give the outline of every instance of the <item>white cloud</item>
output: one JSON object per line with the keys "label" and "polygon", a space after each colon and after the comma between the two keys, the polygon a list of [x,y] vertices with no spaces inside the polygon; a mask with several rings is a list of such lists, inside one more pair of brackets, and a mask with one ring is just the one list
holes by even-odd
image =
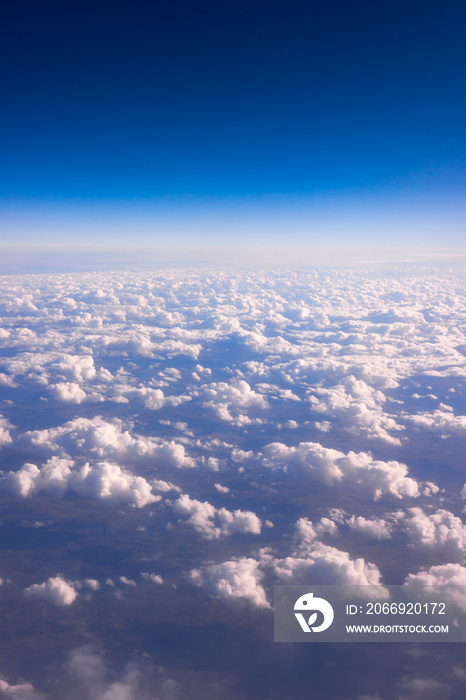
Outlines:
{"label": "white cloud", "polygon": [[191,570],[191,580],[196,585],[202,587],[204,591],[218,598],[234,601],[240,599],[246,600],[258,607],[270,608],[270,604],[267,602],[265,592],[261,584],[262,574],[259,569],[259,563],[251,558],[243,557],[238,560],[227,561],[220,564],[206,565],[199,569]]}
{"label": "white cloud", "polygon": [[443,405],[441,408],[437,409],[431,413],[426,412],[413,415],[405,415],[404,419],[408,421],[418,428],[422,428],[430,432],[436,433],[443,437],[449,437],[453,435],[463,435],[466,430],[466,415],[455,416],[451,408]]}
{"label": "white cloud", "polygon": [[334,521],[323,516],[319,521],[314,524],[306,518],[300,518],[296,524],[296,531],[298,536],[302,541],[311,542],[313,539],[327,535],[338,535],[338,527]]}
{"label": "white cloud", "polygon": [[460,519],[452,513],[444,509],[440,509],[434,513],[427,516],[421,508],[409,508],[409,518],[404,520],[404,526],[411,542],[417,547],[435,550],[446,557],[460,561],[464,559],[466,551],[466,528]]}
{"label": "white cloud", "polygon": [[212,383],[203,387],[202,392],[204,399],[204,406],[212,409],[217,417],[221,420],[239,426],[262,423],[261,418],[255,414],[262,414],[264,410],[268,408],[268,404],[262,395],[254,391],[246,381],[241,380],[236,383],[231,385],[224,382]]}
{"label": "white cloud", "polygon": [[132,587],[136,587],[136,585],[137,585],[135,581],[124,576],[120,576],[119,579],[122,584]]}
{"label": "white cloud", "polygon": [[69,582],[63,579],[60,574],[55,577],[51,577],[45,582],[41,584],[34,584],[24,590],[24,595],[27,600],[44,600],[52,603],[60,607],[71,605],[74,602],[78,595],[74,587],[73,582]]}
{"label": "white cloud", "polygon": [[127,503],[141,508],[146,505],[160,500],[162,496],[153,494],[151,485],[143,477],[137,476],[115,464],[110,462],[98,462],[91,465],[87,463],[80,467],[74,467],[72,460],[52,457],[40,468],[33,464],[26,464],[15,472],[10,471],[0,479],[0,487],[14,494],[25,498],[37,493],[44,492],[60,497],[64,495],[68,490],[92,499],[98,499],[118,503]]}
{"label": "white cloud", "polygon": [[214,539],[223,536],[227,536],[237,532],[244,533],[261,534],[261,523],[258,517],[251,511],[242,511],[238,509],[232,512],[224,508],[216,508],[207,502],[201,502],[195,499],[191,499],[187,494],[183,494],[173,505],[174,514],[186,517],[189,524],[206,539]]}
{"label": "white cloud", "polygon": [[[386,399],[384,395],[379,389],[375,389],[365,382],[350,375],[341,383],[328,388],[320,387],[314,387],[310,391],[311,410],[338,418],[348,432],[357,435],[363,435],[371,439],[378,439],[391,444],[400,445],[400,438],[392,436],[390,432],[403,430],[403,426],[399,424],[391,416],[384,413],[382,406]],[[319,424],[321,431],[327,425],[328,421]]]}
{"label": "white cloud", "polygon": [[79,404],[86,399],[86,394],[76,382],[60,382],[62,383],[52,384],[49,388],[50,393],[59,401]]}
{"label": "white cloud", "polygon": [[11,435],[9,431],[13,426],[11,424],[4,416],[0,414],[0,446],[12,443]]}
{"label": "white cloud", "polygon": [[351,559],[349,554],[334,547],[328,546],[317,541],[295,555],[273,560],[271,564],[274,572],[280,582],[285,584],[320,585],[380,585],[380,572],[374,564],[365,562],[364,558]]}
{"label": "white cloud", "polygon": [[84,584],[88,587],[95,591],[100,589],[100,583],[96,579],[92,579],[88,578],[90,579],[85,579]]}
{"label": "white cloud", "polygon": [[85,496],[96,497],[100,499],[131,504],[140,508],[148,504],[158,501],[161,497],[153,494],[150,484],[142,477],[133,475],[120,467],[116,464],[107,462],[99,462],[93,465],[86,464],[70,477],[70,488],[75,491]]}
{"label": "white cloud", "polygon": [[427,587],[441,585],[451,585],[466,586],[466,567],[458,563],[448,563],[448,564],[432,566],[427,570],[422,571],[416,574],[409,574],[404,585],[421,585]]}
{"label": "white cloud", "polygon": [[117,418],[107,421],[99,416],[92,418],[77,418],[58,427],[41,430],[29,431],[24,434],[22,440],[36,450],[57,453],[64,457],[72,457],[85,455],[89,458],[103,458],[107,459],[122,458],[128,458],[134,460],[146,460],[150,458],[154,466],[185,468],[191,468],[195,466],[194,462],[186,453],[183,445],[172,440],[168,441],[155,438],[132,435],[123,421]]}
{"label": "white cloud", "polygon": [[408,470],[407,465],[394,461],[385,462],[378,460],[374,460],[371,454],[350,452],[346,454],[338,450],[323,447],[320,443],[304,442],[295,447],[288,447],[284,444],[276,442],[266,446],[263,451],[262,462],[264,466],[272,471],[295,478],[308,479],[331,486],[338,484],[372,496],[376,500],[385,495],[391,495],[398,498],[419,496],[418,482],[407,476]]}
{"label": "white cloud", "polygon": [[159,585],[163,584],[163,579],[161,575],[145,572],[141,572],[141,577],[142,575],[143,579]]}
{"label": "white cloud", "polygon": [[0,689],[1,697],[10,700],[44,700],[45,696],[41,693],[35,690],[33,686],[27,683],[9,684],[6,680],[0,679]]}
{"label": "white cloud", "polygon": [[102,655],[89,644],[72,651],[64,669],[59,684],[59,688],[64,690],[63,697],[68,697],[72,688],[72,698],[85,698],[91,700],[180,700],[184,697],[179,683],[168,676],[163,668],[152,663],[147,654],[140,659],[134,659],[116,671],[107,665]]}
{"label": "white cloud", "polygon": [[346,522],[353,531],[358,532],[372,539],[380,540],[385,539],[391,539],[391,524],[382,518],[373,518],[367,519],[362,516],[358,516],[352,515]]}

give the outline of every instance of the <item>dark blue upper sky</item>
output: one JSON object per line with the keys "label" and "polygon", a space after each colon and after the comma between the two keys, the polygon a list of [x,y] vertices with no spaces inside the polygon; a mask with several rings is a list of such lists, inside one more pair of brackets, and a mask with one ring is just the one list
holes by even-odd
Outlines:
{"label": "dark blue upper sky", "polygon": [[450,233],[459,241],[464,229],[463,185],[466,148],[466,6],[463,2],[395,0],[308,2],[189,2],[185,0],[64,2],[56,0],[40,3],[29,0],[7,4],[3,11],[1,51],[4,63],[0,179],[5,241],[10,236],[66,236],[67,227],[83,237],[91,222],[102,231],[124,221],[146,236],[157,237],[164,230],[189,235],[189,220],[200,230],[236,220],[238,227],[265,232],[279,213],[301,237],[341,229],[345,219],[353,229],[375,226],[386,238],[400,217],[421,229],[424,221],[447,221]]}

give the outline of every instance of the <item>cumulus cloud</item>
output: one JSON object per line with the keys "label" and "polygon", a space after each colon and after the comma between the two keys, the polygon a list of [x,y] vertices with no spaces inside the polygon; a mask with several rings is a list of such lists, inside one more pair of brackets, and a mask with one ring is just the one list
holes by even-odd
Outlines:
{"label": "cumulus cloud", "polygon": [[162,576],[157,574],[145,572],[141,572],[141,577],[142,575],[143,579],[159,585],[163,584],[163,580]]}
{"label": "cumulus cloud", "polygon": [[207,502],[201,502],[195,499],[191,499],[187,494],[183,494],[173,505],[173,509],[176,514],[187,518],[187,522],[206,539],[212,539],[237,533],[251,533],[256,535],[261,533],[261,521],[253,512],[240,510],[230,511],[224,508],[216,508]]}
{"label": "cumulus cloud", "polygon": [[410,540],[415,546],[437,551],[447,558],[452,558],[457,561],[461,561],[465,558],[466,546],[466,528],[460,519],[452,513],[444,509],[440,509],[434,513],[428,515],[420,508],[409,508],[409,517],[403,522]]}
{"label": "cumulus cloud", "polygon": [[443,586],[451,584],[451,585],[466,586],[466,567],[458,563],[447,563],[449,564],[432,566],[427,570],[422,571],[416,574],[409,574],[405,582],[405,586],[416,585],[421,585],[426,587],[439,585]]}
{"label": "cumulus cloud", "polygon": [[0,414],[0,446],[8,444],[12,442],[11,435],[9,431],[12,427],[11,423],[4,416]]}
{"label": "cumulus cloud", "polygon": [[352,531],[360,533],[372,539],[380,540],[385,539],[391,539],[391,523],[382,518],[373,518],[367,519],[361,516],[352,515],[346,522]]}
{"label": "cumulus cloud", "polygon": [[125,458],[135,460],[141,460],[150,458],[155,468],[158,464],[163,467],[172,466],[178,468],[191,468],[195,466],[194,461],[186,453],[183,445],[171,440],[167,441],[151,437],[144,437],[140,435],[133,435],[122,420],[115,418],[108,421],[99,416],[92,418],[77,418],[57,427],[41,430],[29,431],[24,434],[22,441],[36,450],[57,453],[64,457],[85,456],[89,458]]}
{"label": "cumulus cloud", "polygon": [[205,565],[200,569],[191,570],[191,579],[194,584],[201,587],[206,592],[218,598],[229,600],[246,600],[258,607],[271,608],[266,598],[265,592],[261,584],[262,576],[258,562],[251,558],[243,557],[238,560],[227,561],[220,564]]}
{"label": "cumulus cloud", "polygon": [[285,584],[319,585],[317,584],[328,585],[334,584],[343,585],[380,585],[380,572],[374,564],[365,562],[363,558],[352,559],[348,553],[316,541],[313,545],[292,556],[274,559],[270,563],[274,572],[280,582]]}
{"label": "cumulus cloud", "polygon": [[108,462],[98,462],[92,465],[88,463],[76,468],[72,460],[52,457],[40,468],[33,464],[25,464],[17,472],[10,471],[0,479],[0,487],[15,495],[25,498],[37,493],[46,492],[54,496],[62,497],[68,490],[89,498],[118,503],[127,503],[140,508],[146,505],[160,500],[161,496],[153,493],[151,484],[142,477],[133,474],[114,463]]}
{"label": "cumulus cloud", "polygon": [[60,382],[62,383],[52,384],[49,388],[50,393],[59,401],[79,404],[86,399],[86,394],[76,382]]}
{"label": "cumulus cloud", "polygon": [[41,584],[34,584],[24,590],[24,597],[28,600],[44,600],[60,607],[71,605],[74,602],[78,595],[73,583],[63,579],[60,574],[55,577],[51,577],[45,582]]}
{"label": "cumulus cloud", "polygon": [[377,500],[384,495],[391,495],[398,498],[409,497],[417,497],[419,493],[418,483],[408,475],[408,469],[405,464],[395,461],[386,462],[374,459],[370,453],[360,453],[350,452],[346,454],[338,450],[324,447],[318,443],[305,442],[293,448],[277,442],[265,446],[262,455],[262,464],[273,472],[296,478],[309,479],[330,486],[337,484],[349,487],[358,492],[364,492]]}
{"label": "cumulus cloud", "polygon": [[423,429],[438,434],[442,437],[446,438],[455,435],[464,435],[466,428],[466,415],[455,416],[451,407],[443,405],[431,413],[420,413],[413,415],[406,415],[405,420],[409,422],[419,429]]}
{"label": "cumulus cloud", "polygon": [[155,700],[181,700],[185,697],[181,684],[169,676],[162,667],[153,665],[148,658],[135,658],[116,671],[107,665],[103,656],[89,644],[72,651],[61,674],[59,685],[63,690],[68,700]]}
{"label": "cumulus cloud", "polygon": [[0,697],[10,700],[44,700],[45,696],[41,693],[35,690],[31,684],[27,683],[9,684],[5,679],[0,679]]}
{"label": "cumulus cloud", "polygon": [[[363,435],[371,439],[378,439],[391,444],[401,445],[400,439],[390,433],[397,431],[402,431],[403,427],[395,419],[384,412],[382,406],[386,400],[385,396],[379,389],[375,389],[362,380],[350,375],[342,383],[334,385],[328,388],[322,387],[316,387],[310,390],[309,400],[313,410],[333,417],[337,417],[347,431],[356,435]],[[326,426],[325,421],[319,424]]]}
{"label": "cumulus cloud", "polygon": [[204,397],[203,405],[211,409],[220,420],[239,426],[254,424],[259,424],[263,421],[256,414],[261,413],[268,408],[268,404],[265,398],[260,394],[254,391],[246,381],[241,380],[236,383],[231,385],[224,382],[212,383],[204,387],[202,392]]}

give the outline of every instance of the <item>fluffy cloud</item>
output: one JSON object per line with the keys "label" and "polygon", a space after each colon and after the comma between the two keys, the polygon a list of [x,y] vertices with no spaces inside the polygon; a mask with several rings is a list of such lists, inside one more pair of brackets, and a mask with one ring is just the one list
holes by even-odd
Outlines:
{"label": "fluffy cloud", "polygon": [[346,454],[338,450],[323,447],[320,443],[304,442],[295,447],[288,447],[284,444],[276,442],[266,446],[263,451],[262,462],[264,466],[272,471],[288,475],[292,477],[308,479],[328,485],[340,484],[370,495],[376,500],[388,494],[398,498],[419,496],[418,482],[408,476],[407,465],[394,461],[385,462],[373,459],[372,454],[350,452]]}
{"label": "fluffy cloud", "polygon": [[276,576],[281,583],[288,584],[316,585],[320,584],[327,585],[335,584],[344,585],[380,585],[380,572],[374,564],[365,562],[364,558],[351,559],[350,554],[334,547],[328,546],[316,541],[312,546],[308,546],[305,550],[298,552],[293,556],[277,559],[273,559],[270,563]]}
{"label": "fluffy cloud", "polygon": [[36,691],[32,685],[27,683],[9,684],[6,680],[0,679],[0,696],[6,700],[44,700],[45,696],[41,692]]}
{"label": "fluffy cloud", "polygon": [[216,508],[207,502],[201,502],[195,499],[191,499],[187,494],[183,494],[172,506],[175,514],[186,517],[189,524],[206,539],[214,539],[224,535],[230,535],[234,533],[244,533],[261,534],[261,522],[255,514],[249,511],[236,510],[232,512],[224,508]]}
{"label": "fluffy cloud", "polygon": [[196,585],[202,587],[204,591],[218,598],[229,600],[236,600],[241,599],[246,600],[258,607],[269,608],[264,589],[261,584],[262,576],[258,562],[251,558],[243,557],[238,560],[227,561],[220,564],[206,565],[200,569],[191,570],[191,580]]}
{"label": "fluffy cloud", "polygon": [[408,511],[410,516],[403,522],[410,540],[416,546],[434,550],[449,558],[453,558],[457,561],[463,561],[466,551],[466,528],[460,519],[449,511],[442,509],[428,516],[421,508],[412,508]]}
{"label": "fluffy cloud", "polygon": [[61,454],[64,457],[84,456],[91,458],[119,459],[123,458],[137,460],[150,458],[154,466],[185,468],[191,468],[195,466],[194,460],[187,456],[183,444],[137,435],[133,436],[126,428],[124,421],[115,418],[109,421],[99,416],[92,418],[77,418],[60,426],[43,430],[29,431],[24,434],[23,441],[36,450]]}
{"label": "fluffy cloud", "polygon": [[[160,500],[162,496],[153,494],[151,484],[142,477],[133,474],[114,463],[106,462],[98,462],[91,465],[87,463],[80,467],[75,467],[71,460],[52,457],[40,468],[33,464],[26,464],[16,472],[11,471],[0,480],[0,486],[11,493],[25,498],[40,492],[46,492],[54,496],[63,496],[67,490],[92,499],[98,499],[118,503],[127,503],[141,508],[146,505]],[[153,485],[157,488],[157,482]]]}
{"label": "fluffy cloud", "polygon": [[347,431],[356,435],[363,435],[371,439],[378,439],[391,444],[400,445],[401,440],[389,433],[403,430],[403,426],[399,424],[390,416],[383,412],[382,405],[386,400],[384,394],[379,390],[372,387],[365,382],[350,375],[341,384],[337,384],[329,388],[317,387],[312,389],[309,398],[313,410],[330,416],[337,417]]}
{"label": "fluffy cloud", "polygon": [[419,585],[423,587],[452,585],[457,586],[466,586],[466,567],[458,563],[450,563],[443,565],[431,566],[428,570],[422,571],[416,574],[409,574],[404,585],[409,586]]}
{"label": "fluffy cloud", "polygon": [[[263,421],[254,414],[262,413],[269,405],[262,395],[254,391],[246,381],[242,380],[233,385],[228,384],[224,382],[210,384],[203,388],[204,401],[203,405],[213,410],[215,414],[220,420],[228,422],[238,426],[254,424],[259,424]],[[251,418],[249,414],[253,414]]]}
{"label": "fluffy cloud", "polygon": [[[449,612],[456,610],[460,612],[466,612],[466,567],[456,563],[449,563],[449,564],[433,566],[426,570],[421,571],[415,574],[409,574],[404,583],[404,587],[414,595],[448,604]],[[436,590],[438,586],[441,590]]]}
{"label": "fluffy cloud", "polygon": [[122,469],[116,464],[105,462],[99,462],[94,465],[85,464],[71,479],[70,488],[82,495],[117,502],[129,503],[140,508],[150,503],[158,501],[161,497],[153,494],[150,484],[142,477],[134,475]]}
{"label": "fluffy cloud", "polygon": [[160,585],[164,582],[162,576],[156,574],[145,572],[141,572],[141,576],[142,576],[144,580]]}
{"label": "fluffy cloud", "polygon": [[367,519],[361,516],[356,516],[352,515],[346,522],[349,526],[351,530],[362,534],[372,539],[382,540],[382,539],[391,539],[391,524],[382,518],[375,518]]}
{"label": "fluffy cloud", "polygon": [[78,596],[73,583],[65,581],[60,575],[55,577],[51,577],[45,582],[41,584],[34,584],[24,590],[24,595],[27,600],[44,600],[52,603],[60,607],[71,605]]}
{"label": "fluffy cloud", "polygon": [[11,423],[4,416],[0,414],[0,446],[8,444],[12,442],[12,439],[9,431],[12,427]]}
{"label": "fluffy cloud", "polygon": [[422,428],[428,431],[436,433],[443,437],[449,437],[452,435],[464,435],[466,428],[466,415],[455,416],[451,407],[444,405],[431,413],[425,413],[405,416],[405,420],[410,422],[418,428]]}
{"label": "fluffy cloud", "polygon": [[376,565],[366,561],[360,557],[353,560],[349,553],[324,544],[316,539],[317,535],[335,534],[336,528],[335,523],[327,518],[322,518],[316,526],[305,518],[300,518],[295,525],[295,545],[290,555],[285,557],[276,557],[270,548],[262,549],[260,555],[260,562],[262,567],[271,571],[277,582],[284,584],[317,585],[359,585],[376,586],[376,589],[367,589],[367,597],[385,597],[388,593],[381,585],[381,574]]}
{"label": "fluffy cloud", "polygon": [[86,394],[76,382],[61,382],[50,386],[50,393],[59,401],[79,404],[86,399]]}
{"label": "fluffy cloud", "polygon": [[184,696],[181,685],[169,676],[163,668],[150,662],[147,655],[141,659],[136,658],[116,671],[107,666],[102,655],[89,644],[72,651],[62,672],[59,685],[64,692],[63,696],[70,700],[155,700],[181,700]]}

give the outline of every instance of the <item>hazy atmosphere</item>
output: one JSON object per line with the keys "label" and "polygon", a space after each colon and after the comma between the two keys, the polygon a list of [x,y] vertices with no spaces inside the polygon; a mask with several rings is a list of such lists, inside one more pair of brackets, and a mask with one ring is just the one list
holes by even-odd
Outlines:
{"label": "hazy atmosphere", "polygon": [[97,2],[10,3],[2,21],[3,105],[0,116],[0,617],[0,699],[11,700],[463,700],[466,692],[466,666],[463,643],[274,643],[274,586],[331,584],[416,587],[443,586],[448,606],[466,612],[466,368],[465,121],[466,11],[462,2],[307,2]]}

